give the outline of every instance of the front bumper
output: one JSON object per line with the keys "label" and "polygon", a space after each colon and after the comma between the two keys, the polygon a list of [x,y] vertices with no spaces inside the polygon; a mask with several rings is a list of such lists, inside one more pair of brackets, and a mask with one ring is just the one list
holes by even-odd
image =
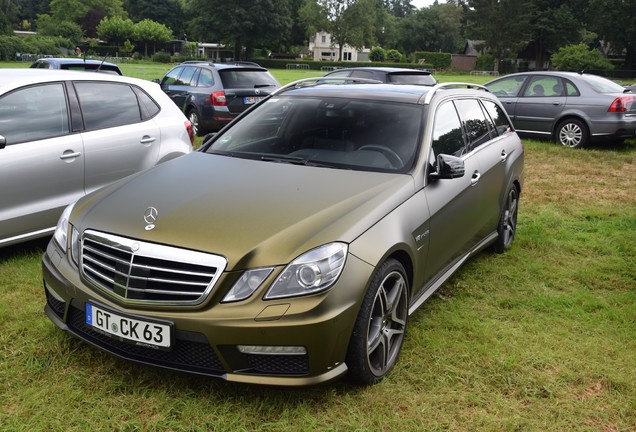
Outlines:
{"label": "front bumper", "polygon": [[[46,300],[45,313],[57,327],[85,341],[116,356],[139,363],[184,372],[221,378],[230,381],[271,385],[302,386],[318,384],[336,379],[346,372],[345,358],[349,340],[365,288],[373,270],[371,266],[350,255],[339,281],[327,292],[319,295],[279,301],[274,304],[257,299],[252,300],[263,303],[263,310],[278,311],[264,319],[246,315],[247,307],[237,303],[227,305],[210,302],[198,307],[183,308],[135,307],[119,304],[116,300],[90,288],[81,280],[78,269],[73,266],[51,241],[43,258],[43,275]],[[174,342],[171,350],[164,351],[131,344],[95,331],[85,323],[84,307],[87,301],[96,302],[120,313],[142,316],[174,322]],[[305,354],[250,354],[239,351],[238,345],[281,346],[302,346],[307,349]]]}

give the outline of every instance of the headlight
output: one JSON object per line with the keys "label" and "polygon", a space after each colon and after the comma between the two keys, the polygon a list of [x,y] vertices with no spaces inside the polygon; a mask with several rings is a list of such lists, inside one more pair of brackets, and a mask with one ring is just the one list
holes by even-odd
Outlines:
{"label": "headlight", "polygon": [[53,236],[55,240],[61,249],[66,253],[67,247],[68,234],[69,224],[69,218],[74,206],[74,203],[66,207],[59,219]]}
{"label": "headlight", "polygon": [[231,302],[243,300],[249,297],[262,283],[269,275],[272,272],[273,268],[260,268],[246,271],[230,290],[223,299],[222,302]]}
{"label": "headlight", "polygon": [[312,250],[302,255],[287,266],[273,284],[264,299],[272,299],[311,294],[326,290],[336,282],[344,266],[348,248],[345,243],[331,243]]}

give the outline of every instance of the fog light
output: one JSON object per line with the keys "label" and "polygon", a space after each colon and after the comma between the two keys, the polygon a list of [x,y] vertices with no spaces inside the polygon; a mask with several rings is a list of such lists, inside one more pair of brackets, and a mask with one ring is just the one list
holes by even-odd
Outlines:
{"label": "fog light", "polygon": [[302,346],[270,346],[248,345],[238,345],[238,351],[244,354],[265,355],[303,355],[307,354],[306,348]]}

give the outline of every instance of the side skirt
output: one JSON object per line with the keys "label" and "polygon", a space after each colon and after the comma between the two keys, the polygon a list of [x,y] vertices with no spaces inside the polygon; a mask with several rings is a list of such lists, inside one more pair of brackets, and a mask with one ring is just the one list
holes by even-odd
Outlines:
{"label": "side skirt", "polygon": [[429,297],[433,295],[442,284],[448,280],[453,273],[457,270],[472,256],[476,254],[493,242],[498,238],[498,233],[495,231],[488,236],[479,243],[471,250],[464,255],[458,258],[454,261],[441,272],[438,277],[431,280],[420,292],[421,293],[417,298],[413,299],[408,311],[409,315],[413,314]]}

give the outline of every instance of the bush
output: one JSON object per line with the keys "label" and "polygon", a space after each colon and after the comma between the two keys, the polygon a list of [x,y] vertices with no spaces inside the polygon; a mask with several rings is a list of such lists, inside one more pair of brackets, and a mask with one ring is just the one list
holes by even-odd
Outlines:
{"label": "bush", "polygon": [[552,65],[558,70],[573,71],[577,72],[590,69],[611,70],[613,66],[610,61],[603,57],[601,53],[595,49],[589,49],[584,43],[575,45],[571,45],[560,48],[551,58]]}
{"label": "bush", "polygon": [[168,53],[164,51],[160,51],[153,54],[152,59],[153,62],[162,63],[170,63],[171,61],[171,55]]}
{"label": "bush", "polygon": [[33,36],[23,37],[9,36],[0,36],[0,60],[15,61],[18,53],[25,54],[60,55],[60,47],[70,47],[70,42],[64,38]]}
{"label": "bush", "polygon": [[401,61],[402,57],[402,54],[397,50],[393,49],[386,51],[386,60],[388,61],[397,63]]}
{"label": "bush", "polygon": [[418,51],[414,53],[414,60],[419,63],[419,60],[424,60],[426,65],[433,68],[438,69],[450,69],[451,65],[451,54],[447,53],[431,52]]}
{"label": "bush", "polygon": [[380,47],[377,47],[372,49],[369,55],[369,59],[373,62],[381,62],[385,61],[386,57],[386,53],[384,49]]}

